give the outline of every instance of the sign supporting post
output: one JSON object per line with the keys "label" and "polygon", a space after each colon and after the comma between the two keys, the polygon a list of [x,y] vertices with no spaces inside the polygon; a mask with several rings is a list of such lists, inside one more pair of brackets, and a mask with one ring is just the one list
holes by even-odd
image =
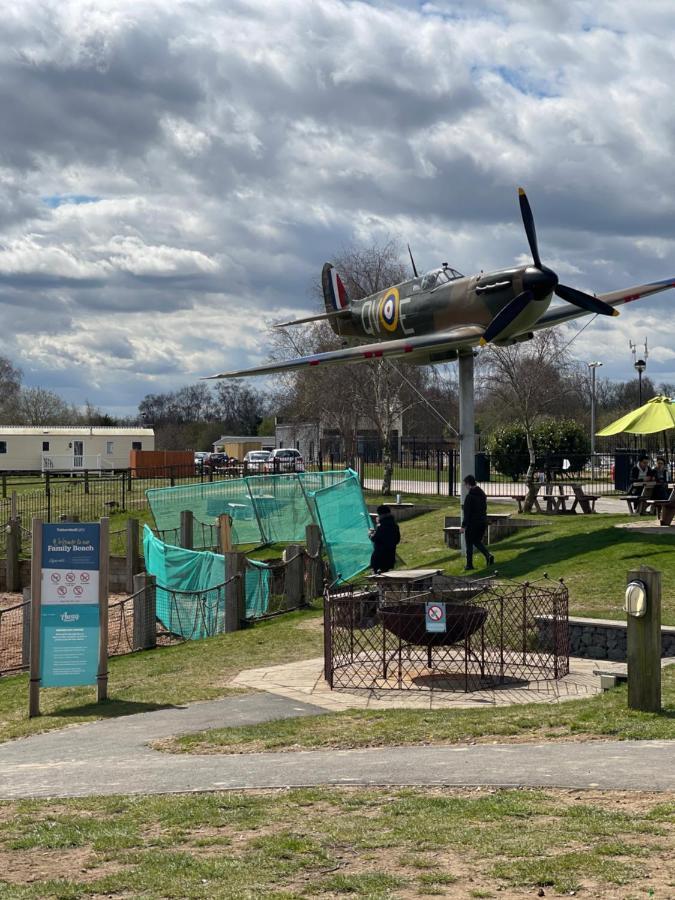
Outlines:
{"label": "sign supporting post", "polygon": [[29,693],[29,718],[40,716],[39,696],[41,672],[40,659],[40,631],[41,609],[42,563],[42,534],[43,522],[41,518],[32,518],[32,538],[33,542],[31,568],[31,617],[30,640],[30,670]]}
{"label": "sign supporting post", "polygon": [[100,520],[99,528],[100,532],[99,555],[99,594],[98,598],[99,610],[99,657],[97,677],[97,702],[107,700],[108,680],[108,625],[109,561],[109,518],[105,517]]}

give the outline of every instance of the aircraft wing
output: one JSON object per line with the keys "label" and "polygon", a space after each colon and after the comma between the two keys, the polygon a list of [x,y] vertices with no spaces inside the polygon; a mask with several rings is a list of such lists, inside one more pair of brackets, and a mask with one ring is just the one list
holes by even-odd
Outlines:
{"label": "aircraft wing", "polygon": [[361,362],[368,359],[383,358],[392,359],[405,357],[412,361],[431,352],[438,352],[461,349],[475,346],[484,332],[484,327],[479,325],[467,325],[458,328],[429,335],[412,337],[370,344],[364,344],[287,360],[281,360],[265,364],[256,368],[224,373],[208,376],[206,380],[270,374],[318,366],[322,364],[340,364]]}
{"label": "aircraft wing", "polygon": [[[613,307],[619,306],[671,288],[675,288],[675,276],[667,279],[602,294],[596,294],[597,298],[604,301]],[[530,330],[538,330],[556,325],[566,321],[572,320],[589,314],[586,310],[580,309],[565,303],[565,306],[549,309]]]}

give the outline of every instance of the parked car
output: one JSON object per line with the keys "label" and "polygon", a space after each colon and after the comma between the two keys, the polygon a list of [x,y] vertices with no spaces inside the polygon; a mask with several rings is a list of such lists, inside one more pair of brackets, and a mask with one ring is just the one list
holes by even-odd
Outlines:
{"label": "parked car", "polygon": [[217,471],[226,467],[231,464],[231,459],[226,452],[210,453],[208,458],[204,460],[203,465],[204,469],[208,470]]}
{"label": "parked car", "polygon": [[246,472],[262,472],[264,463],[270,458],[270,451],[257,450],[255,451],[248,451],[245,455],[243,460]]}
{"label": "parked car", "polygon": [[195,468],[197,472],[201,472],[204,468],[205,462],[211,454],[209,452],[201,451],[195,451],[194,458]]}
{"label": "parked car", "polygon": [[305,470],[303,458],[298,449],[290,448],[277,448],[271,452],[267,461],[263,463],[263,470],[267,473],[304,472]]}

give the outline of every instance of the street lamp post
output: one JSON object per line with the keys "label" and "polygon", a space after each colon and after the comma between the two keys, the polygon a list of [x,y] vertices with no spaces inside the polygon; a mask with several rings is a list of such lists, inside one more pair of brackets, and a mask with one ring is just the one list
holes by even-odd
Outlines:
{"label": "street lamp post", "polygon": [[591,465],[594,466],[595,456],[595,395],[596,373],[596,369],[604,364],[599,361],[594,361],[587,364],[591,374]]}
{"label": "street lamp post", "polygon": [[633,355],[634,361],[634,367],[638,374],[639,390],[639,406],[642,406],[642,374],[646,368],[646,361],[648,357],[648,352],[647,339],[645,339],[644,346],[644,354],[642,358],[637,358],[637,345],[629,340],[629,346]]}

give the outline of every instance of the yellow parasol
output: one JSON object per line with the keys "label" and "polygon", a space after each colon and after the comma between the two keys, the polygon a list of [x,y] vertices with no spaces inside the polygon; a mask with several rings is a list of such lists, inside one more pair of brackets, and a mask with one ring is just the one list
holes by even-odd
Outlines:
{"label": "yellow parasol", "polygon": [[623,416],[600,431],[596,432],[596,436],[611,436],[619,433],[648,434],[665,431],[675,428],[675,406],[669,397],[661,396],[656,396],[637,409]]}

